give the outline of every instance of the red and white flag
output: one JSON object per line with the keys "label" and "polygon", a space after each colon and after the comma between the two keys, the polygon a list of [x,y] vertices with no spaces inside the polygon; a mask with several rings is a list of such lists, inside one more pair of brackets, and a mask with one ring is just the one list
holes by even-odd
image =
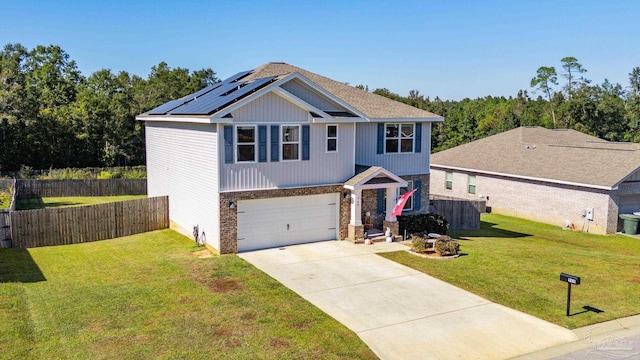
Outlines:
{"label": "red and white flag", "polygon": [[402,214],[402,211],[405,205],[408,200],[413,194],[417,189],[413,189],[412,191],[406,193],[399,198],[391,214],[392,218]]}

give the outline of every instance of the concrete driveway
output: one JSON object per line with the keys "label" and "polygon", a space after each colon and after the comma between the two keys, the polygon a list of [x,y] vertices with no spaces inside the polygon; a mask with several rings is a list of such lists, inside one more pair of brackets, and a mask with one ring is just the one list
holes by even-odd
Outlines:
{"label": "concrete driveway", "polygon": [[[396,243],[380,243],[372,245],[356,245],[343,241],[329,241],[242,253],[238,255],[271,276],[352,330],[382,359],[507,359],[577,340],[577,336],[571,331],[531,316],[494,303],[444,282],[376,255],[376,252],[407,250],[403,245]],[[451,261],[426,259],[424,261]]]}

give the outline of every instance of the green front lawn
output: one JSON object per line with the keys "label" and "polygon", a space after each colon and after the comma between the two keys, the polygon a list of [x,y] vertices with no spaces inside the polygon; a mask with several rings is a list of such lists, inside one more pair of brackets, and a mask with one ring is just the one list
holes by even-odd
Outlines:
{"label": "green front lawn", "polygon": [[16,206],[17,210],[24,210],[61,207],[80,206],[93,205],[114,202],[138,199],[148,197],[145,195],[126,195],[122,196],[106,196],[84,197],[52,197],[28,199],[16,200]]}
{"label": "green front lawn", "polygon": [[[535,316],[568,328],[574,328],[640,313],[640,239],[619,235],[602,236],[562,230],[558,227],[494,214],[483,214],[480,231],[451,231],[449,235],[460,240],[462,257],[451,260],[425,259],[403,251],[380,255],[460,287],[492,301]],[[581,277],[581,285],[572,287],[571,317],[566,316],[567,283],[561,282],[559,276],[561,271]],[[604,311],[599,313],[585,310],[584,306]]]}
{"label": "green front lawn", "polygon": [[84,244],[37,248],[26,250],[0,249],[0,358],[63,359],[174,359],[240,359],[263,358],[280,359],[323,358],[376,358],[369,348],[351,331],[276,281],[235,255],[203,257],[209,253],[194,246],[193,241],[170,230],[163,230],[117,239]]}

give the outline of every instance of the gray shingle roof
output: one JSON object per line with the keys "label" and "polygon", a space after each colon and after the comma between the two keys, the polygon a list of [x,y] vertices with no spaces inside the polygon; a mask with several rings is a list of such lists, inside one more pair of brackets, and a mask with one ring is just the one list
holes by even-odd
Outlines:
{"label": "gray shingle roof", "polygon": [[348,104],[370,118],[376,119],[395,118],[432,118],[435,120],[442,119],[442,117],[433,113],[413,107],[403,103],[347,85],[300,68],[285,63],[271,62],[256,68],[252,74],[242,80],[248,80],[246,81],[265,77],[287,75],[295,72],[300,74],[325,90]]}
{"label": "gray shingle roof", "polygon": [[554,182],[580,184],[603,188],[614,188],[628,176],[640,168],[640,144],[610,142],[572,130],[551,130],[539,127],[522,127],[433,154],[431,158],[432,168],[452,168],[465,169],[481,172],[500,174],[507,176],[534,178]]}

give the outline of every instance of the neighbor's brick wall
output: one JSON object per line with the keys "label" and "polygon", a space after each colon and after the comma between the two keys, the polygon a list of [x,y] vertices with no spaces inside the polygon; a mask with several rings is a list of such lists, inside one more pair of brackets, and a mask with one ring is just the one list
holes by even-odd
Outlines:
{"label": "neighbor's brick wall", "polygon": [[219,205],[220,213],[220,254],[237,253],[237,209],[230,209],[228,204],[232,201],[236,202],[240,200],[263,199],[268,198],[311,195],[333,193],[340,193],[339,199],[340,203],[339,227],[339,233],[340,239],[346,239],[350,214],[350,209],[349,198],[345,199],[341,194],[347,191],[340,185],[334,185],[330,186],[325,186],[267,190],[245,191],[221,193]]}
{"label": "neighbor's brick wall", "polygon": [[523,218],[559,226],[564,226],[565,220],[569,220],[579,229],[583,228],[584,219],[581,215],[586,208],[594,208],[594,220],[589,225],[589,232],[602,234],[613,233],[617,230],[617,210],[616,199],[612,197],[610,191],[585,188],[514,179],[503,177],[493,177],[482,175],[476,175],[476,195],[467,194],[468,174],[460,172],[453,172],[453,189],[449,190],[445,189],[445,171],[431,168],[431,194],[462,198],[477,199],[481,197],[488,198],[486,205],[491,208],[491,212]]}

